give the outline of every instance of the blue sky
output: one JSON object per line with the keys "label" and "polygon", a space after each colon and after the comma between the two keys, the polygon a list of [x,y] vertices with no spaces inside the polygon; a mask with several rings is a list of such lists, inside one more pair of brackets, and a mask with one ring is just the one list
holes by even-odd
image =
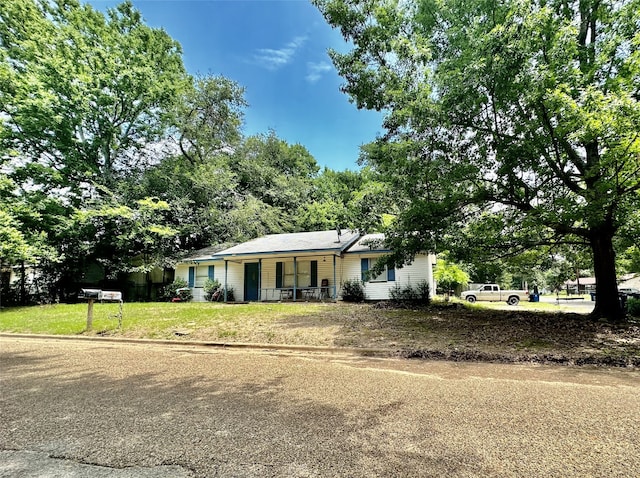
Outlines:
{"label": "blue sky", "polygon": [[[339,89],[344,80],[338,75],[327,54],[328,47],[347,52],[348,47],[337,30],[332,30],[315,7],[305,0],[248,0],[226,1],[132,0],[135,7],[140,10],[148,25],[163,28],[182,45],[185,66],[191,74],[224,75],[246,88],[245,97],[250,106],[246,109],[244,133],[250,135],[274,129],[277,135],[290,143],[300,143],[308,149],[320,165],[338,170],[355,169],[360,145],[374,140],[377,134],[382,132],[382,114],[357,109]],[[117,1],[91,0],[90,4],[101,10],[115,6]]]}

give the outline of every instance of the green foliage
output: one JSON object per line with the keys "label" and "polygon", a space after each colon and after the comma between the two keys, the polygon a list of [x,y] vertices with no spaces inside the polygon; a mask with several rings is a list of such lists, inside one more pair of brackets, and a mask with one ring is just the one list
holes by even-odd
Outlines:
{"label": "green foliage", "polygon": [[[225,300],[224,293],[224,288],[218,280],[207,279],[204,284],[203,287],[205,293],[205,297],[207,301],[221,302]],[[227,302],[234,302],[235,300],[234,290],[232,286],[227,286]]]}
{"label": "green foliage", "polygon": [[203,289],[205,293],[205,299],[208,301],[219,301],[223,300],[221,292],[222,290],[220,282],[217,280],[208,278],[203,285]]}
{"label": "green foliage", "polygon": [[417,295],[419,301],[424,304],[429,304],[431,300],[431,289],[427,281],[423,280],[417,283],[415,288]]}
{"label": "green foliage", "polygon": [[434,278],[440,287],[444,289],[449,296],[450,291],[469,282],[469,275],[458,265],[447,260],[447,259],[443,257],[438,259],[434,273]]}
{"label": "green foliage", "polygon": [[181,278],[177,278],[171,283],[162,288],[160,296],[163,300],[170,301],[178,296],[184,300],[190,300],[194,297],[190,290],[183,291],[179,294],[177,289],[188,289],[188,282]]}
{"label": "green foliage", "polygon": [[[460,241],[490,259],[541,245],[573,244],[591,247],[599,290],[594,316],[621,316],[616,293],[613,241],[614,237],[638,238],[637,213],[640,208],[640,172],[638,168],[640,116],[637,82],[640,72],[638,57],[640,0],[617,2],[578,1],[556,2],[446,2],[423,0],[419,4],[378,0],[351,3],[345,0],[314,0],[325,17],[354,47],[347,53],[330,52],[337,69],[347,82],[343,89],[359,107],[388,111],[384,124],[388,133],[364,150],[363,160],[380,174],[401,203],[389,245],[395,250],[403,251],[405,261],[420,250],[452,249]],[[476,233],[460,234],[470,222]]]}
{"label": "green foliage", "polygon": [[0,178],[0,265],[14,265],[24,261],[37,265],[43,279],[38,288],[60,301],[73,297],[78,283],[85,281],[90,267],[105,273],[87,280],[94,283],[106,280],[123,288],[130,273],[148,274],[155,268],[170,268],[184,252],[216,244],[244,241],[269,233],[348,227],[358,215],[378,222],[382,206],[376,197],[384,188],[371,173],[320,171],[317,163],[304,146],[283,141],[273,131],[244,138],[241,130],[246,104],[243,87],[228,78],[207,75],[193,78],[184,71],[180,45],[162,30],[149,27],[129,1],[103,13],[80,1],[6,0],[0,12],[0,166],[4,174]]}
{"label": "green foliage", "polygon": [[[227,286],[226,291],[226,298],[227,302],[235,302],[235,298],[234,289],[232,286]],[[220,300],[224,300],[224,289],[223,292],[222,296]]]}
{"label": "green foliage", "polygon": [[13,164],[15,178],[20,172],[44,188],[68,187],[77,200],[93,183],[112,186],[116,178],[131,169],[146,164],[147,146],[164,135],[167,109],[171,108],[189,81],[182,63],[180,46],[162,30],[151,28],[143,24],[140,13],[129,3],[120,4],[105,15],[74,0],[57,3],[35,0],[9,0],[3,4],[0,25],[0,43],[2,47],[2,82],[0,102],[3,123],[1,145],[27,162]]}
{"label": "green foliage", "polygon": [[627,303],[626,301],[626,306],[628,314],[634,317],[640,317],[640,299],[632,298],[628,298]]}
{"label": "green foliage", "polygon": [[[106,330],[144,338],[176,338],[175,330],[183,328],[204,329],[214,339],[216,332],[228,334],[230,330],[235,330],[238,324],[250,324],[251,333],[265,326],[275,323],[284,318],[299,317],[308,314],[322,316],[326,313],[326,306],[307,303],[270,304],[266,307],[262,304],[246,304],[229,307],[222,304],[193,302],[181,303],[163,303],[128,303],[124,305],[123,326],[121,331],[116,332],[118,322],[112,318],[119,312],[119,303],[94,303],[94,319],[93,328],[96,334]],[[86,302],[76,304],[59,304],[34,307],[14,307],[0,310],[0,331],[18,333],[55,334],[66,335],[85,334],[87,307]],[[250,341],[248,337],[243,341]]]}
{"label": "green foliage", "polygon": [[415,301],[417,298],[417,294],[413,287],[409,284],[403,287],[396,283],[395,286],[389,290],[389,293],[391,301],[398,303],[406,301]]}
{"label": "green foliage", "polygon": [[623,250],[617,257],[619,265],[618,269],[622,272],[627,273],[636,273],[640,272],[640,247],[636,245],[631,245],[631,246]]}
{"label": "green foliage", "polygon": [[360,280],[346,280],[342,285],[341,296],[343,301],[348,302],[362,302],[366,300],[366,297],[363,285]]}
{"label": "green foliage", "polygon": [[401,286],[397,283],[389,292],[391,301],[397,303],[417,303],[425,305],[429,304],[431,299],[430,294],[430,289],[429,284],[425,281],[421,281],[415,286],[408,284],[405,286]]}
{"label": "green foliage", "polygon": [[215,158],[223,150],[236,146],[241,140],[240,128],[243,120],[243,109],[247,104],[244,98],[244,89],[231,80],[220,76],[201,76],[196,78],[192,88],[187,89],[176,108],[176,117],[175,122],[179,129],[178,143],[182,154],[193,165],[202,164]]}

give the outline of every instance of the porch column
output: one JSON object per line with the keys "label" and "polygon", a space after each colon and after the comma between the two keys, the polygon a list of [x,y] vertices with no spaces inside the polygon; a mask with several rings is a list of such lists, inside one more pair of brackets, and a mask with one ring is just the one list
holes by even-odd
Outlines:
{"label": "porch column", "polygon": [[337,301],[337,287],[336,268],[336,256],[334,253],[333,258],[333,299]]}
{"label": "porch column", "polygon": [[224,289],[224,301],[226,304],[227,300],[227,288],[228,268],[228,262],[229,261],[225,260],[225,270]]}
{"label": "porch column", "polygon": [[262,276],[262,260],[260,257],[258,264],[258,301],[262,300],[261,296],[262,286],[262,280],[261,282]]}
{"label": "porch column", "polygon": [[294,278],[293,297],[293,301],[296,301],[297,287],[297,258],[295,257],[293,258],[294,264]]}

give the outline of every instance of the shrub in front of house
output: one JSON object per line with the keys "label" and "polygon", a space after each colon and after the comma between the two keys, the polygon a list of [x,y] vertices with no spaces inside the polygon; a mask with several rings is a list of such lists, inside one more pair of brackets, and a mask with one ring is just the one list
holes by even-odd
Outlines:
{"label": "shrub in front of house", "polygon": [[429,283],[424,279],[417,284],[416,288],[419,301],[424,304],[429,305],[431,298],[430,294],[431,294]]}
{"label": "shrub in front of house", "polygon": [[361,282],[357,280],[347,280],[343,283],[341,292],[342,300],[346,302],[362,302],[366,300],[364,288]]}
{"label": "shrub in front of house", "polygon": [[391,301],[397,303],[402,303],[406,302],[417,303],[427,305],[430,303],[430,288],[428,282],[423,280],[414,286],[410,284],[402,287],[397,283],[389,292]]}
{"label": "shrub in front of house", "polygon": [[626,301],[626,306],[628,314],[634,317],[640,317],[640,299],[632,298],[631,297]]}
{"label": "shrub in front of house", "polygon": [[405,286],[400,286],[399,284],[395,284],[395,286],[389,290],[389,297],[391,301],[396,303],[412,301],[410,302],[414,302],[417,298],[417,293],[410,284]]}
{"label": "shrub in front of house", "polygon": [[[235,300],[234,292],[234,288],[231,286],[227,286],[227,302],[234,302]],[[224,301],[224,287],[221,288],[221,292],[222,298],[221,296],[220,301]]]}
{"label": "shrub in front of house", "polygon": [[210,301],[223,301],[223,290],[219,281],[208,278],[203,285],[203,289],[205,294],[205,300]]}
{"label": "shrub in front of house", "polygon": [[188,288],[188,284],[186,280],[180,278],[176,278],[173,283],[167,285],[161,289],[160,296],[161,300],[170,301],[179,296],[181,300],[187,301],[192,299],[193,297],[191,290],[182,290],[179,294],[177,289],[184,289]]}

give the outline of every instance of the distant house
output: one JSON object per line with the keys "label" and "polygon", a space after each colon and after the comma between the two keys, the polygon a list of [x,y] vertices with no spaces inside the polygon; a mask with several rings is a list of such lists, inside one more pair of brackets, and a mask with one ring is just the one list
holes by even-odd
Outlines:
{"label": "distant house", "polygon": [[364,235],[348,230],[323,231],[268,235],[220,251],[210,248],[201,250],[177,264],[175,277],[184,279],[192,290],[195,301],[205,301],[203,286],[207,278],[216,279],[226,290],[233,289],[235,301],[326,300],[339,300],[342,285],[345,281],[369,279],[363,285],[368,300],[383,300],[389,298],[389,291],[396,286],[416,285],[425,280],[434,292],[433,266],[436,258],[433,254],[418,254],[412,263],[400,269],[389,268],[377,277],[369,278],[367,272],[373,268],[377,259],[390,251],[382,246],[383,235],[378,234]]}
{"label": "distant house", "polygon": [[595,277],[581,277],[574,280],[567,280],[564,284],[566,290],[568,294],[587,294],[591,292],[595,291],[596,285],[596,281]]}
{"label": "distant house", "polygon": [[640,273],[630,273],[632,274],[627,274],[621,277],[618,286],[620,288],[631,288],[640,289]]}

